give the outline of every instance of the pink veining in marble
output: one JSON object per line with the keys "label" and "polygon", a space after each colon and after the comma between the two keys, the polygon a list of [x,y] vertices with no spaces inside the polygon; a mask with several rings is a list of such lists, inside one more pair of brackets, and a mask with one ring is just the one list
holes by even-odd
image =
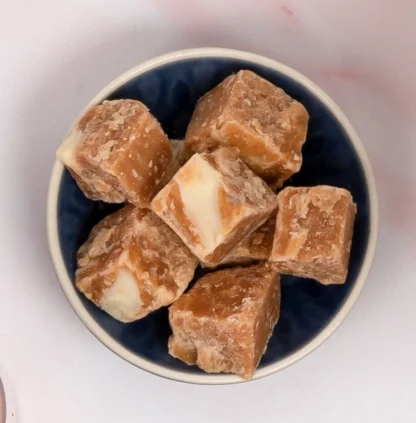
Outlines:
{"label": "pink veining in marble", "polygon": [[293,11],[290,7],[285,4],[284,3],[281,7],[282,12],[288,16],[292,17],[294,16],[294,12]]}
{"label": "pink veining in marble", "polygon": [[333,78],[337,78],[346,81],[360,81],[364,79],[366,79],[366,75],[358,71],[353,69],[343,68],[328,68],[323,70],[323,74],[327,77]]}

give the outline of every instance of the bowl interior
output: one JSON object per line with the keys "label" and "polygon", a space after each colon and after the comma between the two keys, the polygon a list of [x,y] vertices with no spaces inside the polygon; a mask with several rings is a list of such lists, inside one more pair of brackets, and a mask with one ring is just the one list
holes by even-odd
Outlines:
{"label": "bowl interior", "polygon": [[[281,315],[259,367],[267,366],[295,352],[319,334],[335,315],[348,296],[360,271],[367,249],[370,227],[369,192],[364,172],[355,148],[338,120],[320,99],[307,88],[284,74],[268,67],[239,59],[217,58],[178,59],[175,63],[165,64],[133,78],[112,93],[108,99],[129,98],[139,100],[146,104],[160,122],[170,138],[182,139],[198,99],[229,75],[241,69],[250,69],[286,91],[291,96],[301,102],[309,112],[310,118],[307,140],[303,149],[303,167],[287,184],[295,186],[332,185],[350,190],[358,208],[355,224],[348,279],[344,286],[324,286],[314,281],[290,276],[282,276],[282,298]],[[197,374],[203,373],[195,366],[189,366],[171,357],[167,351],[167,341],[170,334],[166,308],[155,312],[143,319],[130,324],[119,323],[79,294],[83,306],[101,327],[117,342],[138,356],[168,369]],[[58,198],[58,228],[60,248],[69,277],[73,283],[76,266],[76,253],[81,244],[85,241],[93,225],[118,207],[102,203],[90,201],[84,196],[66,169],[62,176]]]}

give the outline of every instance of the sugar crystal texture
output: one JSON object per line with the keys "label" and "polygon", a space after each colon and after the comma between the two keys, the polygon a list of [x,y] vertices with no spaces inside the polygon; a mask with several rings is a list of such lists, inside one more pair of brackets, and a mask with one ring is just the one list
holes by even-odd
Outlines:
{"label": "sugar crystal texture", "polygon": [[219,266],[244,265],[251,264],[257,261],[266,261],[269,259],[273,244],[276,221],[276,216],[274,213],[265,223],[240,242],[221,262]]}
{"label": "sugar crystal texture", "polygon": [[150,210],[136,208],[128,204],[118,211],[108,216],[94,227],[86,243],[79,249],[77,257],[76,286],[89,299],[117,320],[129,322],[142,318],[154,310],[172,303],[182,294],[193,277],[197,262],[179,238]]}
{"label": "sugar crystal texture", "polygon": [[286,188],[278,194],[278,213],[276,223],[276,232],[270,260],[279,272],[315,279],[323,284],[341,284],[345,282],[347,276],[356,208],[350,192],[344,189],[328,186],[317,186],[312,188],[306,187],[297,188],[291,187]]}
{"label": "sugar crystal texture", "polygon": [[239,149],[242,160],[258,175],[271,185],[276,188],[281,186],[285,180],[300,169],[302,161],[302,154],[301,150],[306,138],[308,118],[308,114],[305,108],[279,88],[249,70],[243,70],[226,78],[223,82],[203,96],[198,102],[187,131],[185,139],[185,147],[187,151],[196,152],[211,151],[220,146],[233,146]]}
{"label": "sugar crystal texture", "polygon": [[176,174],[170,182],[160,191],[151,204],[152,210],[162,218],[179,236],[204,265],[212,266],[218,264],[238,243],[264,223],[276,207],[276,197],[267,184],[249,170],[239,158],[236,149],[221,148],[212,153],[195,154]]}
{"label": "sugar crystal texture", "polygon": [[169,354],[189,364],[196,364],[205,371],[211,373],[228,372],[237,374],[246,379],[251,379],[267,347],[268,341],[279,318],[280,304],[280,278],[276,271],[265,265],[256,265],[249,267],[220,270],[206,275],[196,282],[192,288],[169,308],[169,319],[173,334],[169,340]]}
{"label": "sugar crystal texture", "polygon": [[129,202],[142,207],[148,206],[152,198],[163,185],[166,173],[170,169],[173,158],[172,148],[160,125],[143,104],[133,100],[114,100],[104,102],[100,105],[93,107],[79,120],[72,132],[57,151],[57,156],[69,170],[86,196],[92,199],[113,203]]}

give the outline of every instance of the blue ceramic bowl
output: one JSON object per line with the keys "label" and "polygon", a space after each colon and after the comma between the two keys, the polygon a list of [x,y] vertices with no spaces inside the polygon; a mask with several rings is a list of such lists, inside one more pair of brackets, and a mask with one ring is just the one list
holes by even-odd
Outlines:
{"label": "blue ceramic bowl", "polygon": [[[295,186],[307,186],[326,184],[345,188],[351,191],[358,208],[355,225],[348,280],[344,285],[324,286],[314,281],[290,276],[282,276],[282,299],[281,316],[254,378],[260,378],[282,369],[302,358],[326,340],[349,313],[366,280],[375,251],[378,221],[376,189],[369,161],[357,134],[339,108],[323,91],[301,74],[273,60],[244,52],[220,49],[197,49],[176,52],[149,61],[140,65],[118,78],[103,90],[87,105],[87,109],[107,99],[130,98],[142,101],[158,119],[170,138],[180,139],[184,137],[187,126],[198,99],[229,75],[243,69],[250,69],[281,88],[305,106],[310,116],[308,135],[303,151],[303,167],[289,183]],[[194,383],[218,384],[240,382],[240,377],[224,374],[216,375],[204,373],[195,366],[189,366],[167,354],[167,342],[170,332],[166,307],[139,321],[129,324],[120,323],[99,309],[76,290],[74,284],[77,250],[86,239],[92,226],[115,208],[110,205],[88,200],[82,193],[69,173],[57,162],[54,167],[50,186],[48,204],[48,234],[51,253],[60,283],[70,303],[82,321],[101,342],[121,357],[141,368],[164,377]]]}

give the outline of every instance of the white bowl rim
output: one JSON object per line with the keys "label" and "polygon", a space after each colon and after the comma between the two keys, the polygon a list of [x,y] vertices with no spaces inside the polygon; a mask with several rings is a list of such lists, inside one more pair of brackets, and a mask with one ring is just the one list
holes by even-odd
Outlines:
{"label": "white bowl rim", "polygon": [[[218,48],[197,48],[176,51],[156,57],[134,67],[111,82],[96,95],[88,104],[80,115],[93,106],[100,103],[118,88],[130,80],[148,71],[173,62],[199,58],[226,58],[239,59],[258,64],[275,70],[287,76],[305,87],[316,97],[320,99],[337,119],[349,137],[361,162],[369,191],[370,213],[370,229],[366,254],[360,272],[357,277],[354,285],[347,298],[337,313],[325,327],[312,339],[296,351],[285,357],[256,371],[253,380],[270,375],[295,363],[310,353],[328,339],[344,320],[354,305],[367,279],[375,253],[377,240],[378,226],[378,202],[375,182],[370,162],[363,146],[356,132],[338,105],[320,88],[301,73],[274,60],[255,54],[237,50]],[[59,190],[63,171],[63,166],[59,161],[55,161],[49,187],[47,205],[47,227],[49,248],[58,279],[63,290],[74,311],[85,325],[102,343],[119,356],[138,367],[157,375],[173,380],[197,384],[228,384],[244,382],[244,380],[234,375],[224,374],[195,374],[169,369],[138,356],[120,344],[105,331],[85,309],[67,272],[61,252],[58,231],[57,207]]]}

